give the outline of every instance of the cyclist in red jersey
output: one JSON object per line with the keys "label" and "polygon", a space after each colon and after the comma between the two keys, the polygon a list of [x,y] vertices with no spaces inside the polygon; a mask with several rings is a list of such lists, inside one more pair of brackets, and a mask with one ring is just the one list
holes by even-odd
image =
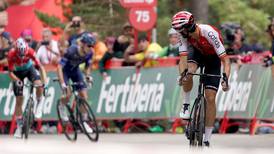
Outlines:
{"label": "cyclist in red jersey", "polygon": [[[222,38],[218,29],[212,26],[204,24],[195,24],[194,18],[192,14],[186,11],[182,11],[175,14],[172,19],[172,26],[177,32],[181,34],[180,47],[179,46],[180,58],[179,69],[180,75],[178,79],[179,84],[183,87],[183,105],[180,113],[180,117],[184,119],[189,119],[190,115],[189,105],[190,103],[190,94],[193,84],[193,76],[185,74],[188,72],[195,73],[199,66],[202,65],[205,67],[205,73],[210,74],[220,75],[221,71],[221,62],[223,65],[223,71],[228,78],[230,74],[230,63],[225,50],[223,43]],[[204,142],[206,146],[209,146],[209,142],[212,132],[214,123],[216,116],[216,110],[215,101],[220,81],[220,79],[215,77],[207,77],[205,81],[205,97],[207,101],[206,112],[206,122]],[[224,80],[223,78],[221,84],[224,91],[229,90],[229,87]]]}
{"label": "cyclist in red jersey", "polygon": [[[14,135],[15,137],[20,138],[22,137],[22,127],[23,123],[22,118],[22,114],[23,92],[23,88],[24,80],[26,77],[32,82],[37,85],[41,85],[45,83],[46,75],[46,73],[43,67],[35,56],[35,52],[33,49],[29,48],[27,44],[23,39],[24,38],[20,38],[16,40],[16,42],[15,49],[13,49],[9,52],[7,57],[8,61],[8,63],[9,75],[13,83],[13,88],[14,94],[16,97],[15,116],[16,114],[17,129]],[[37,104],[36,107],[36,118],[41,118],[42,115],[41,110],[37,110],[39,104],[39,108],[41,104],[40,102],[42,98],[44,87],[39,87],[36,91]],[[40,71],[41,76],[42,74],[42,81],[40,80],[40,76],[38,72],[35,68],[34,66],[36,66]]]}

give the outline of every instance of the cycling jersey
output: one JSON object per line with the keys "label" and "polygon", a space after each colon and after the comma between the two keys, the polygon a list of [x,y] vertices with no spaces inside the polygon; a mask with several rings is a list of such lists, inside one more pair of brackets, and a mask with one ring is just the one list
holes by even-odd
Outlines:
{"label": "cycling jersey", "polygon": [[33,65],[33,61],[36,66],[40,65],[40,64],[39,60],[35,57],[35,51],[33,49],[29,48],[26,52],[24,57],[22,58],[21,58],[17,55],[17,51],[14,49],[9,52],[7,57],[8,61],[8,67],[9,71],[24,71],[30,69]]}
{"label": "cycling jersey", "polygon": [[60,62],[60,63],[65,71],[73,71],[73,70],[78,68],[80,64],[85,62],[86,69],[90,65],[93,54],[91,50],[90,53],[84,56],[80,56],[78,46],[73,44],[73,45],[68,48],[66,53],[65,54],[62,58]]}
{"label": "cycling jersey", "polygon": [[62,64],[63,70],[63,75],[66,85],[68,85],[70,79],[71,80],[78,83],[79,84],[73,87],[74,88],[77,90],[81,90],[87,87],[84,81],[84,79],[79,67],[80,64],[85,62],[85,66],[87,69],[90,65],[93,54],[93,53],[91,50],[90,53],[84,56],[80,56],[78,46],[74,44],[67,49],[67,51],[60,61],[61,66]]}
{"label": "cycling jersey", "polygon": [[209,25],[202,24],[198,24],[196,28],[200,28],[200,36],[198,40],[191,38],[185,38],[181,37],[179,51],[181,56],[182,55],[187,55],[188,50],[189,46],[192,46],[199,50],[203,55],[212,55],[216,54],[220,57],[226,55],[225,49],[224,47],[222,38],[220,32],[216,28]]}

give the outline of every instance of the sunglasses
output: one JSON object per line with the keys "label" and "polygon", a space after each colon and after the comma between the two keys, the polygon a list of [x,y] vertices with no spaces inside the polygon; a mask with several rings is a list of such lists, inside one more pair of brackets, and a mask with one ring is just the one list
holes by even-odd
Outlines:
{"label": "sunglasses", "polygon": [[87,45],[87,47],[92,48],[90,47],[95,47],[92,45]]}

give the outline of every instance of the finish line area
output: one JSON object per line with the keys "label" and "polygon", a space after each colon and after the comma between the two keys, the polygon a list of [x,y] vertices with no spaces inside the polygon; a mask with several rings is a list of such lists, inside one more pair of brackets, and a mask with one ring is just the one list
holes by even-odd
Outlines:
{"label": "finish line area", "polygon": [[15,139],[13,136],[5,135],[0,135],[0,153],[3,154],[79,154],[93,153],[108,154],[112,154],[116,153],[123,154],[150,154],[154,153],[161,154],[184,153],[196,154],[197,153],[227,154],[241,154],[245,153],[252,154],[257,154],[262,153],[269,154],[274,152],[274,134],[266,135],[259,135],[251,136],[244,134],[213,135],[210,148],[206,148],[198,149],[189,147],[188,142],[183,134],[107,134],[100,134],[99,141],[96,143],[89,141],[87,137],[82,134],[79,135],[76,142],[71,142],[66,139],[64,135],[35,135],[31,134],[28,140]]}

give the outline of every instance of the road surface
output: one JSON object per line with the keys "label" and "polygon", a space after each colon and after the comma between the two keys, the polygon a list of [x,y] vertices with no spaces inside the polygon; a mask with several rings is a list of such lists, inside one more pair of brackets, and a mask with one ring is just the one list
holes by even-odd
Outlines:
{"label": "road surface", "polygon": [[89,141],[85,136],[81,134],[76,142],[70,142],[62,135],[30,135],[28,140],[15,139],[11,136],[5,135],[0,135],[0,154],[116,154],[157,154],[188,154],[186,153],[194,154],[198,153],[208,154],[206,153],[215,154],[274,154],[274,134],[268,135],[260,135],[250,136],[245,134],[221,135],[215,135],[212,137],[211,148],[207,148],[197,149],[189,148],[188,143],[184,135],[166,134],[100,134],[99,142],[95,143]]}

